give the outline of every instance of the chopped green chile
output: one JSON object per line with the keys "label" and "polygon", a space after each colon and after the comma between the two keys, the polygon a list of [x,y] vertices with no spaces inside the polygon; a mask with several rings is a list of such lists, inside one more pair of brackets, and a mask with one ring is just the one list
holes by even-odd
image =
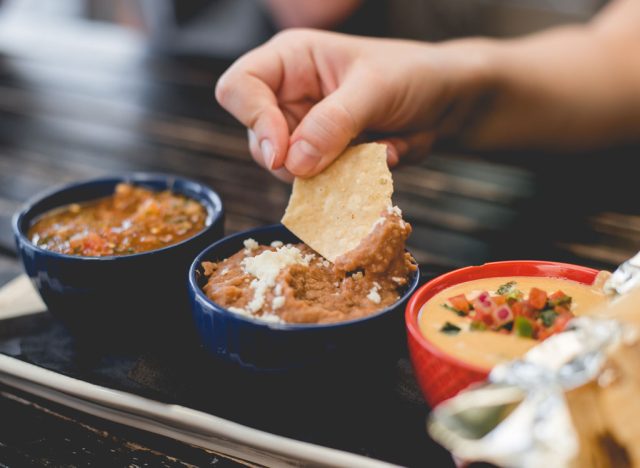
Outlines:
{"label": "chopped green chile", "polygon": [[442,307],[446,308],[446,309],[451,311],[455,313],[459,316],[467,316],[467,313],[454,307],[449,304],[445,304],[447,303],[443,304],[442,303]]}
{"label": "chopped green chile", "polygon": [[449,322],[446,322],[442,327],[440,330],[443,333],[450,335],[457,335],[461,330],[461,328]]}
{"label": "chopped green chile", "polygon": [[514,320],[513,330],[516,336],[527,338],[533,338],[533,326],[531,322],[524,317],[520,316]]}
{"label": "chopped green chile", "polygon": [[484,322],[473,320],[470,325],[470,330],[473,331],[485,331],[487,330],[487,326]]}
{"label": "chopped green chile", "polygon": [[562,306],[571,304],[572,300],[573,299],[569,296],[565,295],[565,296],[555,300],[549,300],[547,304],[547,308],[552,308],[558,306]]}
{"label": "chopped green chile", "polygon": [[573,316],[571,310],[572,300],[570,296],[559,290],[550,295],[545,291],[535,287],[531,287],[526,297],[522,291],[518,289],[516,281],[509,281],[499,286],[494,294],[485,290],[474,295],[471,299],[463,294],[450,297],[442,307],[470,320],[469,331],[482,331],[487,330],[540,340],[563,330],[565,325]]}
{"label": "chopped green chile", "polygon": [[514,281],[510,281],[502,285],[497,289],[496,294],[500,295],[504,295],[508,294],[515,288],[516,282]]}
{"label": "chopped green chile", "polygon": [[543,310],[540,314],[540,317],[544,325],[544,326],[549,327],[553,325],[556,319],[559,314],[554,311],[555,310],[549,309],[545,309],[547,310]]}

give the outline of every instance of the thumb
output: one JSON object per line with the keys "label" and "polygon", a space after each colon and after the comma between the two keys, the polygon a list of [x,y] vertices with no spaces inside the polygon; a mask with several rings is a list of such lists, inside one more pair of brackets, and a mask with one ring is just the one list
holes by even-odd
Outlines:
{"label": "thumb", "polygon": [[333,161],[366,126],[374,110],[371,105],[375,98],[362,86],[349,85],[345,84],[312,107],[302,120],[291,136],[285,163],[285,167],[294,175],[304,177],[312,176],[320,172]]}

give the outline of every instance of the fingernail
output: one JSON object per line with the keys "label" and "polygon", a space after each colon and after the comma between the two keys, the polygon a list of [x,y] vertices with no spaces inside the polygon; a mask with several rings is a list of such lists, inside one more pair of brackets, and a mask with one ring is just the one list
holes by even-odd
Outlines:
{"label": "fingernail", "polygon": [[321,158],[321,154],[319,150],[305,140],[299,140],[291,146],[288,157],[289,161],[289,169],[297,175],[305,175],[310,173],[319,163]]}
{"label": "fingernail", "polygon": [[271,142],[267,139],[263,139],[260,144],[260,147],[265,163],[269,169],[274,169],[275,157],[275,153],[274,148]]}
{"label": "fingernail", "polygon": [[248,135],[249,145],[255,145],[255,144],[257,141],[256,136],[253,130],[249,129],[248,130]]}

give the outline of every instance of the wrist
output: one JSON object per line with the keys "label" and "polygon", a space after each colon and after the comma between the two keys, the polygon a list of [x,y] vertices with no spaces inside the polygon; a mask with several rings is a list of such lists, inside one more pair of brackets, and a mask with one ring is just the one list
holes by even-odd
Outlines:
{"label": "wrist", "polygon": [[508,84],[503,73],[505,63],[504,42],[487,38],[471,38],[451,41],[435,46],[446,64],[445,75],[452,98],[447,110],[437,125],[438,140],[454,141],[456,145],[464,147],[473,146],[472,142],[482,122],[488,118],[495,101]]}

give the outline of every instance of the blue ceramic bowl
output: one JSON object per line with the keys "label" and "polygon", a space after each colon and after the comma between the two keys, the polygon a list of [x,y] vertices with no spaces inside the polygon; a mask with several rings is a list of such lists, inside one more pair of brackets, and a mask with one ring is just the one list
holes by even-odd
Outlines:
{"label": "blue ceramic bowl", "polygon": [[[13,217],[12,224],[19,254],[25,269],[51,313],[62,319],[72,328],[81,332],[95,331],[99,334],[115,327],[119,334],[145,326],[151,333],[163,324],[169,324],[180,315],[188,317],[189,304],[186,281],[189,266],[193,258],[204,248],[222,237],[224,232],[224,212],[220,197],[211,189],[197,182],[163,174],[134,173],[126,175],[102,178],[63,186],[33,198]],[[148,252],[123,256],[85,257],[62,254],[36,247],[27,237],[28,229],[36,218],[50,210],[67,204],[95,199],[113,194],[116,184],[128,182],[157,191],[168,189],[198,201],[206,208],[208,214],[205,228],[194,236],[179,243]]]}
{"label": "blue ceramic bowl", "polygon": [[207,282],[201,266],[203,261],[219,261],[232,255],[244,247],[243,240],[253,238],[261,244],[269,244],[276,239],[288,244],[301,241],[282,225],[273,225],[243,232],[227,237],[206,249],[194,260],[189,272],[189,289],[193,318],[204,347],[215,356],[255,371],[275,372],[302,369],[339,362],[378,363],[381,358],[393,356],[404,341],[403,312],[407,301],[418,285],[420,275],[417,271],[398,302],[370,316],[354,320],[328,324],[287,324],[269,323],[231,312],[208,299],[201,287]]}

